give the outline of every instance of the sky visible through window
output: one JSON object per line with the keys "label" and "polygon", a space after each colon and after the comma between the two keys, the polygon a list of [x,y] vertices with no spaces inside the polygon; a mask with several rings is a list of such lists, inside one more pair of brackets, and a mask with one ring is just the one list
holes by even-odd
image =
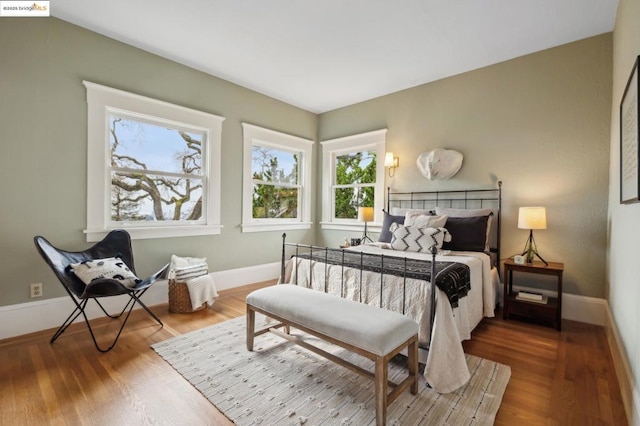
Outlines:
{"label": "sky visible through window", "polygon": [[[125,118],[116,125],[116,133],[120,142],[116,154],[130,156],[146,164],[148,170],[182,173],[181,163],[175,158],[186,149],[186,142],[180,135],[178,130]],[[204,133],[185,132],[194,139],[200,141],[204,140]],[[110,119],[110,128],[112,128],[114,120],[120,118],[112,115]],[[114,142],[113,135],[110,135],[112,147]]]}
{"label": "sky visible through window", "polygon": [[301,157],[301,153],[295,153],[266,147],[258,145],[254,145],[252,148],[252,174],[264,172],[269,168],[270,161],[273,159],[277,160],[277,170],[285,178],[280,180],[278,176],[272,176],[270,180],[263,178],[268,181],[285,182],[293,184],[297,183],[293,177],[297,177],[297,173],[293,173],[297,165],[295,155],[297,154],[299,159]]}
{"label": "sky visible through window", "polygon": [[[114,129],[116,137],[110,132],[110,142],[112,150],[112,159],[118,166],[136,169],[143,169],[142,162],[148,171],[167,172],[181,174],[190,174],[197,178],[192,180],[192,185],[202,185],[202,156],[193,149],[190,149],[178,129],[144,122],[129,118],[113,115],[109,117],[109,130]],[[152,198],[147,197],[136,202],[135,216],[144,220],[155,220]],[[188,216],[197,201],[202,195],[202,189],[195,189],[190,191],[190,200],[186,201],[180,213],[182,219]],[[166,177],[165,182],[173,182],[172,186],[181,193],[186,194],[185,179],[177,177]],[[205,137],[204,133],[185,131],[186,138],[198,143],[200,149]],[[164,200],[176,196],[168,185],[157,182],[158,188]],[[163,204],[162,208],[165,220],[173,218],[175,204]],[[183,159],[187,156],[191,156],[186,168],[183,165]],[[148,176],[154,179],[160,178],[161,175],[149,174]],[[135,191],[131,196],[139,196],[143,191]],[[113,150],[117,138],[118,146]],[[117,213],[112,210],[112,216]]]}

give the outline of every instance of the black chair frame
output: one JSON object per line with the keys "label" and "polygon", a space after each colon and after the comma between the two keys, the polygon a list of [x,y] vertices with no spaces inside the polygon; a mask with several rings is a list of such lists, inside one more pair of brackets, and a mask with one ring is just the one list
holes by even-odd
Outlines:
{"label": "black chair frame", "polygon": [[[91,335],[94,345],[99,352],[108,352],[115,346],[129,318],[132,311],[137,303],[163,327],[163,322],[139,299],[156,280],[165,275],[168,264],[148,278],[140,282],[133,288],[127,287],[117,280],[106,278],[97,279],[88,284],[83,283],[73,272],[70,265],[76,263],[103,258],[118,257],[124,261],[131,271],[135,273],[130,235],[125,230],[113,230],[101,241],[84,251],[76,252],[62,250],[54,246],[42,236],[35,236],[34,242],[40,254],[53,271],[75,304],[75,308],[51,338],[50,343],[54,343],[78,317],[82,315]],[[94,300],[106,316],[113,319],[119,318],[126,313],[118,332],[111,344],[106,347],[99,345],[95,334],[85,310],[89,300]],[[118,296],[127,295],[129,299],[121,311],[117,314],[109,314],[98,299],[104,297]]]}

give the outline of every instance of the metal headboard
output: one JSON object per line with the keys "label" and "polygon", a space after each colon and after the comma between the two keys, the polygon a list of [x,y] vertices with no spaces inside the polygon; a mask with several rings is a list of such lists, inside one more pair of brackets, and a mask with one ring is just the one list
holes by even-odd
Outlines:
{"label": "metal headboard", "polygon": [[431,191],[397,192],[387,188],[387,212],[391,212],[392,208],[423,209],[430,209],[438,206],[452,208],[491,208],[494,213],[494,221],[491,226],[496,232],[492,237],[492,245],[490,248],[491,252],[496,254],[495,264],[498,266],[500,261],[501,229],[501,217],[502,181],[497,181],[497,188],[489,189],[476,189]]}

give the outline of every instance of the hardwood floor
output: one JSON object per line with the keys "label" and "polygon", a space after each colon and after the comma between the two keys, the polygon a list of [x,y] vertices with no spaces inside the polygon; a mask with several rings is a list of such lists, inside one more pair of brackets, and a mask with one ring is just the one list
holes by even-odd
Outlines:
{"label": "hardwood floor", "polygon": [[532,425],[628,425],[604,328],[563,319],[562,333],[554,329],[513,320],[503,321],[500,314],[492,319],[484,319],[473,333],[472,339],[463,343],[466,352],[511,366],[512,375],[496,419],[496,425],[527,424]]}
{"label": "hardwood floor", "polygon": [[[110,353],[102,354],[96,351],[85,326],[81,323],[72,325],[55,344],[50,345],[51,330],[0,341],[0,425],[88,424],[95,425],[128,425],[151,424],[184,425],[231,425],[228,420],[196,390],[149,347],[153,343],[235,317],[245,315],[244,299],[247,293],[266,284],[260,284],[224,291],[212,310],[204,310],[190,314],[170,314],[166,305],[152,307],[166,325],[161,329],[145,312],[135,311],[117,345]],[[464,343],[466,352],[511,366],[512,375],[496,419],[496,425],[627,425],[624,410],[604,330],[600,327],[569,321],[563,322],[563,331],[511,320],[504,322],[498,314],[495,319],[485,319],[474,332],[472,340]],[[115,329],[114,321],[97,320],[99,336],[112,336]]]}

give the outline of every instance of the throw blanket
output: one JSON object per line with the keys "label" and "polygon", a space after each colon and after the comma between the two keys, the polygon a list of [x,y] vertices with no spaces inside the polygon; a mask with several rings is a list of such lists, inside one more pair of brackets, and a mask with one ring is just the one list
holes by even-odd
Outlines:
{"label": "throw blanket", "polygon": [[211,307],[218,296],[217,290],[213,278],[208,273],[197,277],[188,279],[185,281],[189,294],[192,306],[194,310],[200,307],[203,303],[207,303],[208,307]]}
{"label": "throw blanket", "polygon": [[[310,259],[319,262],[376,272],[431,282],[431,261],[401,258],[393,256],[383,256],[332,249],[297,254],[297,258]],[[470,271],[467,265],[455,262],[436,261],[436,286],[446,294],[452,308],[458,307],[459,299],[466,296],[470,289]]]}

